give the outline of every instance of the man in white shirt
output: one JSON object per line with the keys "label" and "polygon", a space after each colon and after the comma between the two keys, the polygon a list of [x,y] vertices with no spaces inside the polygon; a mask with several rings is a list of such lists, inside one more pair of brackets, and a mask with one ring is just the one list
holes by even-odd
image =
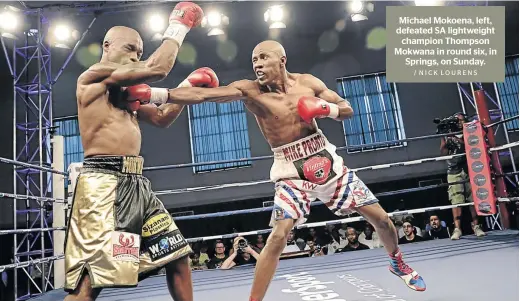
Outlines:
{"label": "man in white shirt", "polygon": [[378,234],[374,230],[372,226],[368,223],[367,223],[362,233],[359,235],[358,240],[361,243],[366,245],[371,249],[383,247],[383,245],[379,238]]}

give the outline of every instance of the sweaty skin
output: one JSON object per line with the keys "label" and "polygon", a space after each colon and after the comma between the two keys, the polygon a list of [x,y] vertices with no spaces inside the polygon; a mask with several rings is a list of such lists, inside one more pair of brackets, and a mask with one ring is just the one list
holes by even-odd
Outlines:
{"label": "sweaty skin", "polygon": [[140,154],[141,140],[141,135],[137,117],[126,108],[126,98],[123,87],[141,83],[152,82],[164,79],[172,68],[179,48],[178,43],[172,40],[165,40],[157,50],[145,61],[139,61],[143,51],[143,42],[138,32],[128,27],[117,26],[110,29],[105,36],[103,44],[103,55],[100,62],[92,66],[78,78],[76,95],[77,97],[79,126],[84,149],[85,157],[104,155],[121,155],[136,156]]}

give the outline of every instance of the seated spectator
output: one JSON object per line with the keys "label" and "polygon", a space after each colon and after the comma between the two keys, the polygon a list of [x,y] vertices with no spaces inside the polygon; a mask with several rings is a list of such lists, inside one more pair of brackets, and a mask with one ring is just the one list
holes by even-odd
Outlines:
{"label": "seated spectator", "polygon": [[256,237],[256,241],[254,245],[252,247],[257,253],[261,253],[261,252],[265,245],[264,236],[260,234],[259,233]]}
{"label": "seated spectator", "polygon": [[309,228],[309,233],[308,237],[306,241],[308,241],[309,238],[311,238],[314,243],[319,243],[318,239],[318,235],[316,229],[314,228]]}
{"label": "seated spectator", "polygon": [[370,249],[367,245],[363,244],[358,241],[358,236],[357,232],[354,228],[350,227],[347,229],[347,233],[348,245],[344,248],[339,250],[335,253],[338,253],[350,251],[363,250]]}
{"label": "seated spectator", "polygon": [[191,254],[190,257],[190,262],[189,260],[190,268],[193,270],[202,270],[207,269],[206,263],[205,262],[200,260],[200,253],[194,252],[196,253]]}
{"label": "seated spectator", "polygon": [[370,249],[383,247],[383,245],[379,238],[378,234],[375,231],[371,224],[367,223],[365,225],[364,231],[359,235],[358,239],[361,244],[367,245]]}
{"label": "seated spectator", "polygon": [[346,241],[346,239],[348,226],[347,224],[341,224],[341,228],[339,229],[338,230],[339,233],[341,237],[344,237]]}
{"label": "seated spectator", "polygon": [[417,235],[416,231],[417,227],[414,227],[410,222],[406,221],[403,223],[404,235],[404,236],[399,239],[399,244],[403,244],[416,242],[423,241],[423,239],[421,236]]}
{"label": "seated spectator", "polygon": [[257,259],[258,259],[259,255],[247,242],[243,237],[238,237],[234,239],[233,249],[232,247],[233,252],[222,264],[221,269],[229,269],[238,266],[248,264],[255,264]]}
{"label": "seated spectator", "polygon": [[440,220],[438,216],[436,215],[431,215],[430,218],[429,228],[426,233],[425,238],[425,240],[440,239],[449,238],[450,236],[449,228],[445,226],[442,225]]}
{"label": "seated spectator", "polygon": [[199,261],[204,264],[207,264],[205,263],[209,262],[209,257],[207,253],[207,243],[205,242],[201,242],[203,243],[196,243],[193,245],[193,249],[194,253],[198,253],[199,255]]}
{"label": "seated spectator", "polygon": [[[287,243],[282,253],[289,253],[302,251],[302,250],[298,244],[296,239],[294,230],[291,230],[288,235],[287,238]],[[309,250],[309,246],[308,245],[304,245],[306,246],[302,249],[305,250]]]}
{"label": "seated spectator", "polygon": [[326,247],[326,255],[331,255],[335,253],[338,249],[342,248],[342,243],[343,241],[344,245],[348,244],[348,241],[344,240],[342,241],[341,237],[338,231],[333,231],[331,232],[327,232],[329,236],[328,240],[328,244],[324,247]]}
{"label": "seated spectator", "polygon": [[215,253],[213,257],[211,258],[207,264],[208,269],[213,269],[220,268],[222,264],[228,257],[225,252],[226,250],[224,243],[220,240],[218,240],[215,244]]}
{"label": "seated spectator", "polygon": [[[401,238],[401,237],[405,236],[404,227],[404,223],[403,226],[399,228],[398,233],[398,237]],[[414,230],[415,235],[420,236],[422,237],[423,235],[422,231],[419,227],[415,226],[414,225],[415,230],[415,232]],[[403,223],[408,222],[408,223],[412,224],[414,218],[412,217],[414,216],[409,216],[404,219]]]}

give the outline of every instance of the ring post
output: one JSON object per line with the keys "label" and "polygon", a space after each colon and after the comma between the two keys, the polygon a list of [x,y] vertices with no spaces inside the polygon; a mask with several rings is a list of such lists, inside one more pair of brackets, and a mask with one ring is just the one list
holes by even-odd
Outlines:
{"label": "ring post", "polygon": [[[63,136],[53,136],[52,141],[53,160],[52,167],[54,170],[64,171],[64,140]],[[65,214],[67,207],[67,203],[53,202],[53,227],[64,227],[66,224],[66,218]],[[66,176],[58,174],[52,174],[52,193],[54,198],[65,199],[65,180]],[[65,270],[64,259],[59,259],[54,262],[54,287],[55,289],[63,287],[65,278]],[[60,255],[64,253],[64,247],[65,231],[53,231],[54,249],[53,255],[56,256]]]}
{"label": "ring post", "polygon": [[[483,90],[477,90],[474,92],[475,102],[480,122],[486,126],[491,123],[491,119],[489,113],[488,107],[486,102],[485,95]],[[500,202],[499,207],[499,212],[501,219],[502,225],[502,229],[510,229],[509,215],[507,209],[506,204]],[[507,193],[505,183],[503,177],[495,177],[495,184],[497,197],[502,198],[507,198]],[[496,174],[503,174],[498,152],[495,151],[490,154],[493,168]],[[487,131],[487,136],[490,147],[496,147],[495,137],[492,129]]]}

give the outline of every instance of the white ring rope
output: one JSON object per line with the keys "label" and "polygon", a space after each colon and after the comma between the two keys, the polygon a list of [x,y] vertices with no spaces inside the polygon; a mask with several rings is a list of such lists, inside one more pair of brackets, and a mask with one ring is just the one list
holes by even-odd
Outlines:
{"label": "white ring rope", "polygon": [[[220,239],[225,239],[234,238],[240,236],[246,236],[262,234],[271,232],[273,229],[263,229],[265,230],[249,231],[248,232],[232,233],[228,234],[194,238],[187,239],[188,242],[195,242]],[[461,204],[430,207],[409,210],[392,212],[387,215],[391,217],[395,216],[412,214],[419,213],[424,213],[429,211],[444,210],[459,207],[469,206],[475,204],[472,202]],[[342,224],[356,222],[365,220],[361,215],[356,217],[351,217],[343,219],[303,224],[296,227],[298,229],[327,226],[325,225]],[[497,201],[502,202],[518,201],[518,196],[513,198],[498,198]]]}
{"label": "white ring rope", "polygon": [[29,200],[33,200],[41,202],[46,202],[63,203],[67,204],[67,200],[61,199],[57,199],[46,197],[39,197],[35,196],[23,195],[7,193],[1,193],[0,191],[0,198],[10,198],[22,200],[26,199]]}
{"label": "white ring rope", "polygon": [[[272,231],[272,229],[267,229],[263,230],[260,230],[244,232],[210,236],[186,239],[189,242],[195,242],[213,240],[234,238],[240,236],[247,236],[268,233]],[[0,273],[7,269],[21,268],[57,260],[65,258],[63,254],[54,256],[6,265],[0,266]],[[451,209],[457,207],[469,206],[474,204],[472,201],[471,203],[467,203],[455,205],[450,205],[431,207],[388,213],[389,217],[395,216],[412,214],[417,213],[422,213],[430,211]],[[351,217],[343,219],[305,224],[300,225],[296,227],[298,229],[324,226],[332,224],[340,224],[356,222],[365,220],[361,215],[357,217]],[[515,197],[511,198],[498,198],[498,202],[505,202],[518,201],[519,197]]]}
{"label": "white ring rope", "polygon": [[[179,194],[181,193],[214,190],[235,187],[242,187],[255,185],[262,184],[273,183],[269,180],[259,180],[257,181],[242,182],[223,184],[219,184],[208,186],[201,186],[197,187],[183,188],[167,190],[156,191],[155,194],[160,195]],[[349,170],[356,172],[361,171],[375,170],[388,168],[393,167],[415,165],[430,162],[442,161],[451,159],[457,157],[465,156],[467,154],[458,154],[454,155],[444,156],[413,160],[394,163],[384,164],[358,168],[353,168]],[[513,142],[508,144],[488,149],[491,151],[495,151],[514,147],[519,145],[519,142]]]}

